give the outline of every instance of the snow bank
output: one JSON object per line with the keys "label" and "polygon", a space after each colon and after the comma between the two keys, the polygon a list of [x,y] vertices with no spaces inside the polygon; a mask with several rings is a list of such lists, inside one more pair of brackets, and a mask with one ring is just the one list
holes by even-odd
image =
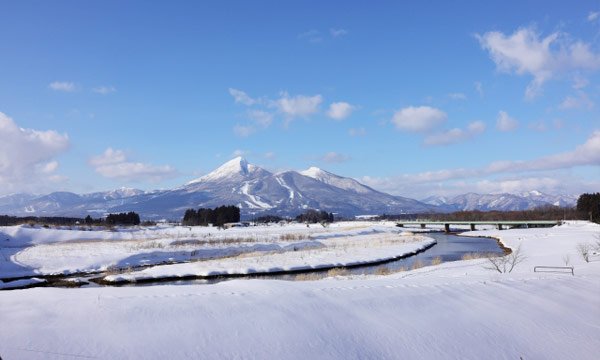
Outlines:
{"label": "snow bank", "polygon": [[295,271],[352,266],[387,261],[416,253],[435,244],[435,239],[415,236],[399,236],[395,234],[378,234],[372,235],[354,235],[351,242],[346,239],[337,239],[337,244],[329,240],[324,248],[306,251],[292,251],[273,253],[257,253],[230,258],[220,259],[178,264],[157,266],[138,271],[122,274],[105,276],[104,280],[108,282],[128,282],[152,279],[186,277],[202,277],[224,275],[238,275],[258,273],[270,273],[286,271]]}
{"label": "snow bank", "polygon": [[[328,246],[341,247],[341,242],[358,245],[381,236],[396,236],[399,230],[390,223],[349,222],[333,224],[326,228],[319,225],[290,224],[283,226],[261,226],[221,230],[209,227],[176,227],[124,228],[111,231],[94,229],[90,231],[23,226],[0,227],[0,278],[9,278],[40,275],[67,274],[104,271],[108,269],[120,269],[169,263],[175,263],[231,257],[252,253],[282,253],[310,249],[324,248]],[[342,263],[355,263],[399,256],[405,250],[390,248],[386,254],[380,246],[378,253],[357,253],[351,258],[346,257]],[[262,263],[261,270],[266,263],[273,268],[287,265],[285,256],[278,255]],[[320,256],[318,261],[325,261],[325,267],[335,263],[336,259],[325,259],[338,253],[330,252],[326,255]],[[305,264],[296,260],[296,266],[318,266],[318,263]],[[247,268],[252,272],[250,264],[246,263],[236,266],[240,269]]]}

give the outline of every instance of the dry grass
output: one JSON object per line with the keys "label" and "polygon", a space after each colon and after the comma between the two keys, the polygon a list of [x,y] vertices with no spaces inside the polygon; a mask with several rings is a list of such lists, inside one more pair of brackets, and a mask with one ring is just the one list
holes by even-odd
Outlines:
{"label": "dry grass", "polygon": [[288,233],[286,234],[282,234],[279,236],[279,240],[284,241],[292,241],[303,240],[309,238],[310,238],[310,236],[306,234],[292,233]]}
{"label": "dry grass", "polygon": [[462,255],[461,260],[472,260],[476,259],[487,258],[488,256],[488,254],[480,253],[466,253]]}
{"label": "dry grass", "polygon": [[381,266],[377,268],[375,272],[376,275],[388,275],[392,273],[392,271],[386,266]]}
{"label": "dry grass", "polygon": [[327,277],[333,277],[340,276],[344,276],[349,274],[348,270],[347,270],[343,268],[331,268],[327,273]]}
{"label": "dry grass", "polygon": [[431,260],[431,265],[440,265],[442,262],[442,260],[440,256],[439,256],[435,257],[435,258]]}
{"label": "dry grass", "polygon": [[420,260],[418,259],[412,264],[411,269],[411,270],[415,270],[424,267],[424,263]]}
{"label": "dry grass", "polygon": [[296,274],[295,280],[298,281],[312,281],[321,279],[321,277],[319,274],[315,273],[302,273],[297,275]]}

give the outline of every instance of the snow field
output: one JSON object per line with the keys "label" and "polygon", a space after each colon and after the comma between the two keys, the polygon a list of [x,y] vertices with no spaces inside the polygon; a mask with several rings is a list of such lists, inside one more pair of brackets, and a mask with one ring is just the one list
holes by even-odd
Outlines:
{"label": "snow field", "polygon": [[[316,281],[236,280],[209,285],[169,285],[125,288],[109,287],[71,289],[41,288],[0,292],[0,354],[3,358],[52,359],[78,358],[143,359],[177,358],[244,359],[399,359],[596,359],[600,345],[600,260],[584,261],[577,253],[576,246],[580,243],[595,244],[600,233],[600,226],[583,222],[576,222],[549,229],[495,230],[472,233],[478,236],[499,236],[506,245],[514,249],[520,246],[527,258],[510,273],[502,274],[486,269],[486,259],[453,262],[385,276],[338,277]],[[533,273],[534,265],[560,265],[567,254],[576,274]]]}

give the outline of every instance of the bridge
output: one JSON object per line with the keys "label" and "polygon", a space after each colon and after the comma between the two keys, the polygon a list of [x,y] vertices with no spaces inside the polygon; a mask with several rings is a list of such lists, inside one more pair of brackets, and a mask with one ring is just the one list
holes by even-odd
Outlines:
{"label": "bridge", "polygon": [[508,228],[513,227],[524,227],[528,228],[535,227],[550,227],[558,225],[562,222],[557,220],[547,221],[534,221],[530,220],[518,221],[437,221],[418,220],[414,221],[403,221],[397,222],[397,227],[414,226],[419,226],[424,229],[428,225],[443,225],[445,232],[450,232],[450,225],[466,225],[470,226],[470,230],[472,231],[476,230],[476,225],[492,225],[496,227],[500,230],[504,230],[504,227]]}

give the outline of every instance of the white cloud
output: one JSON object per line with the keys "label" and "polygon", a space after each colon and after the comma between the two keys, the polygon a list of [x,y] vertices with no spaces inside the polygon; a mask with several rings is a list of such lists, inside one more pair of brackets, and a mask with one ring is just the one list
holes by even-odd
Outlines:
{"label": "white cloud", "polygon": [[93,157],[89,160],[89,164],[94,168],[96,172],[105,177],[113,179],[133,181],[144,181],[157,182],[175,176],[177,171],[169,165],[156,166],[139,162],[133,162],[128,160],[126,154],[121,150],[116,150],[108,147],[103,154]]}
{"label": "white cloud", "polygon": [[589,84],[589,80],[586,78],[576,75],[573,80],[573,82],[572,87],[577,90],[580,90],[588,86]]}
{"label": "white cloud", "polygon": [[[380,190],[397,194],[406,193],[431,191],[438,186],[448,186],[460,192],[477,191],[477,185],[482,192],[492,192],[492,185],[497,189],[523,188],[528,190],[535,189],[542,190],[542,184],[546,182],[548,189],[556,189],[560,186],[568,185],[568,191],[573,191],[574,188],[589,189],[600,186],[600,181],[585,182],[580,179],[561,180],[557,182],[547,180],[556,177],[557,172],[572,174],[568,169],[581,166],[600,166],[600,130],[592,133],[584,143],[578,146],[574,150],[525,161],[496,161],[482,167],[469,169],[463,168],[447,169],[390,177],[379,178],[366,176],[360,179],[366,184]],[[510,178],[501,180],[491,180],[483,178],[499,175],[510,175]],[[542,176],[532,176],[533,171],[542,174]],[[575,181],[580,184],[575,186]]]}
{"label": "white cloud", "polygon": [[448,96],[450,99],[455,100],[467,100],[467,96],[465,94],[461,93],[449,93]]}
{"label": "white cloud", "polygon": [[256,124],[261,126],[265,128],[270,126],[273,120],[273,114],[269,112],[261,110],[249,110],[247,113],[249,118],[253,120]]}
{"label": "white cloud", "polygon": [[103,95],[104,95],[115,92],[117,91],[115,87],[111,86],[100,86],[92,89],[93,92],[96,93]]}
{"label": "white cloud", "polygon": [[290,118],[299,117],[305,117],[318,112],[320,104],[322,103],[323,99],[321,95],[310,96],[300,95],[290,97],[288,93],[284,92],[276,102],[276,105],[281,112]]}
{"label": "white cloud", "polygon": [[569,95],[563,100],[559,106],[559,108],[563,110],[578,109],[593,109],[594,104],[589,98],[583,91],[579,91],[577,96],[573,96]]}
{"label": "white cloud", "polygon": [[329,152],[324,155],[320,157],[320,160],[327,163],[341,163],[350,160],[350,157],[346,155],[335,152]]}
{"label": "white cloud", "polygon": [[230,94],[234,99],[235,103],[240,103],[244,105],[249,106],[253,105],[258,102],[256,101],[258,100],[254,99],[247,95],[247,93],[241,90],[236,89],[232,88],[229,88],[228,90]]}
{"label": "white cloud", "polygon": [[446,121],[447,117],[446,113],[438,109],[427,106],[414,107],[410,106],[397,111],[393,115],[392,121],[399,130],[415,132],[426,132]]}
{"label": "white cloud", "polygon": [[350,116],[352,112],[356,109],[356,107],[346,102],[336,102],[330,104],[327,114],[329,117],[335,120],[342,120]]}
{"label": "white cloud", "polygon": [[588,13],[587,20],[591,22],[597,20],[600,15],[600,12],[596,12],[592,11]]}
{"label": "white cloud", "polygon": [[568,74],[574,71],[593,70],[600,68],[600,54],[594,53],[589,44],[582,41],[576,41],[561,33],[555,32],[541,39],[533,27],[519,29],[509,36],[495,31],[476,36],[482,47],[489,52],[490,56],[496,65],[499,71],[521,75],[528,74],[532,76],[533,80],[527,87],[525,96],[529,99],[536,97],[540,93],[543,83],[562,74]]}
{"label": "white cloud", "polygon": [[496,129],[503,132],[507,132],[515,130],[518,126],[518,121],[510,116],[509,115],[508,113],[504,111],[500,111],[498,115],[496,125]]}
{"label": "white cloud", "polygon": [[72,82],[66,82],[56,81],[49,84],[49,88],[50,88],[55,91],[72,92],[76,91],[76,85]]}
{"label": "white cloud", "polygon": [[254,126],[250,125],[244,125],[236,124],[233,128],[234,133],[238,136],[243,137],[247,137],[251,135],[256,132],[256,128]]}
{"label": "white cloud", "polygon": [[351,128],[348,130],[348,134],[353,137],[364,136],[366,135],[366,129],[362,127],[360,128]]}
{"label": "white cloud", "polygon": [[69,137],[52,130],[45,131],[21,128],[9,117],[0,111],[0,192],[33,191],[44,186],[45,182],[59,179],[55,173],[59,165],[54,158],[64,152],[69,146]]}
{"label": "white cloud", "polygon": [[484,132],[486,127],[484,123],[480,121],[476,121],[469,124],[466,129],[455,128],[444,132],[427,136],[424,141],[425,145],[433,146],[438,145],[446,145],[458,143],[463,142],[471,138]]}
{"label": "white cloud", "polygon": [[335,38],[347,35],[348,33],[348,31],[344,29],[339,29],[331,28],[330,31],[331,36],[334,38]]}

